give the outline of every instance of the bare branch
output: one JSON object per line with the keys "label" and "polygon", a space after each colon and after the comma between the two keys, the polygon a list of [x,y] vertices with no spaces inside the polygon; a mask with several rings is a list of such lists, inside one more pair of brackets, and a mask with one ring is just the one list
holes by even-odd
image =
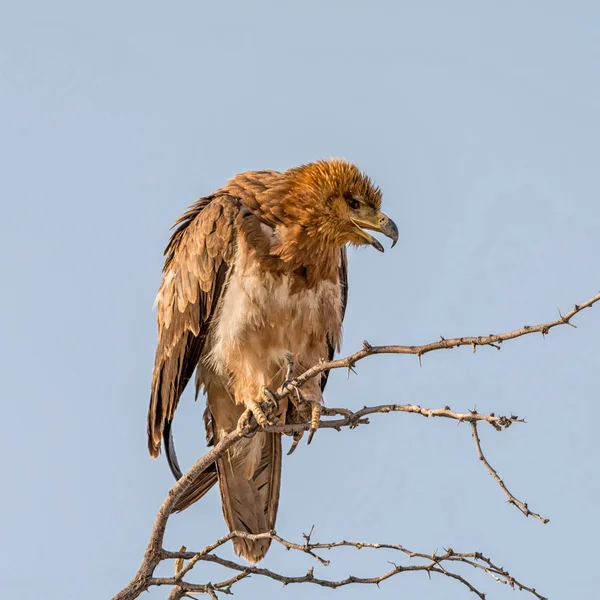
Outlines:
{"label": "bare branch", "polygon": [[[366,548],[397,551],[413,561],[418,560],[420,564],[392,564],[392,568],[378,575],[367,577],[350,576],[340,580],[325,579],[315,576],[313,567],[303,575],[286,575],[261,567],[243,565],[203,550],[199,553],[185,552],[164,552],[163,557],[167,559],[184,559],[197,562],[200,560],[215,563],[238,572],[238,577],[211,584],[212,591],[229,593],[231,585],[251,575],[259,575],[279,582],[285,585],[306,583],[334,589],[353,584],[366,584],[377,585],[392,577],[403,573],[416,572],[436,573],[456,580],[482,599],[486,598],[484,592],[477,588],[461,574],[451,569],[452,564],[465,565],[483,571],[492,577],[495,581],[529,593],[540,600],[547,600],[534,589],[518,581],[506,570],[498,566],[479,552],[459,553],[450,548],[440,554],[436,552],[429,554],[411,551],[400,545],[344,541],[325,543],[312,543],[309,536],[305,536],[306,544],[297,544],[283,539],[274,532],[253,535],[242,532],[234,532],[229,538],[237,536],[252,539],[270,538],[287,549],[309,554],[323,564],[330,564],[316,555],[315,550],[322,549],[330,550],[341,547],[352,547],[358,550]],[[173,585],[187,592],[205,592],[206,584],[196,584],[183,581],[179,577],[155,578],[152,585]]]}
{"label": "bare branch", "polygon": [[230,447],[247,433],[243,430],[238,429],[228,434],[212,449],[195,463],[173,486],[159,510],[151,532],[150,540],[145,552],[140,568],[131,583],[115,596],[113,600],[132,600],[136,598],[151,585],[152,577],[154,571],[162,559],[163,550],[162,546],[167,522],[177,501],[199,475]]}
{"label": "bare branch", "polygon": [[597,295],[582,304],[576,305],[569,312],[564,315],[559,312],[559,318],[550,322],[533,326],[526,325],[521,328],[501,334],[492,334],[485,336],[465,337],[446,339],[442,337],[438,341],[427,344],[416,346],[389,345],[385,346],[372,346],[367,342],[363,342],[363,349],[344,358],[330,361],[324,361],[312,367],[299,376],[284,384],[277,392],[280,398],[288,395],[295,388],[303,386],[310,379],[327,370],[342,368],[352,369],[356,362],[370,356],[381,354],[400,354],[417,355],[420,361],[423,355],[430,352],[443,349],[449,349],[461,346],[471,346],[474,352],[477,346],[491,346],[500,349],[499,345],[506,341],[534,333],[540,333],[546,336],[552,328],[565,324],[573,326],[570,322],[572,318],[580,312],[600,301],[600,292]]}
{"label": "bare branch", "polygon": [[[447,406],[442,408],[432,409],[410,404],[401,405],[397,404],[391,404],[368,407],[366,406],[356,412],[343,408],[334,408],[322,407],[322,415],[327,416],[342,416],[342,419],[321,420],[318,428],[331,428],[339,430],[343,427],[353,428],[361,424],[369,424],[368,415],[377,414],[384,414],[392,412],[401,412],[417,414],[428,418],[439,417],[453,419],[459,422],[487,422],[498,431],[505,429],[514,423],[525,422],[522,418],[512,415],[508,417],[491,413],[487,415],[479,413],[473,410],[466,413],[457,413]],[[289,434],[308,430],[312,423],[296,423],[298,424],[269,425],[264,428],[265,431]]]}
{"label": "bare branch", "polygon": [[[530,593],[540,600],[545,600],[534,588],[527,587],[480,553],[456,553],[450,548],[442,555],[413,552],[401,546],[344,541],[325,544],[311,543],[311,534],[305,535],[305,544],[296,544],[282,539],[274,531],[252,536],[239,531],[231,533],[196,553],[186,552],[167,552],[162,547],[167,523],[176,503],[198,476],[230,447],[244,437],[252,436],[259,430],[250,413],[246,410],[237,429],[228,434],[213,448],[193,465],[171,489],[158,512],[140,568],[133,579],[113,600],[133,600],[150,587],[156,585],[174,586],[168,599],[179,600],[193,593],[205,594],[214,599],[220,594],[230,594],[232,586],[253,574],[260,575],[279,581],[285,585],[293,583],[308,583],[334,588],[356,583],[377,584],[399,573],[421,571],[440,574],[456,580],[483,599],[485,595],[470,583],[464,576],[449,569],[449,565],[460,563],[485,572],[499,582]],[[287,549],[309,554],[323,567],[330,563],[315,551],[322,549],[331,549],[343,546],[395,550],[413,559],[421,559],[421,564],[395,565],[385,573],[368,578],[350,576],[342,580],[331,580],[314,577],[313,568],[303,575],[289,576],[276,573],[266,568],[244,565],[221,558],[213,552],[235,537],[269,537]],[[577,314],[600,300],[600,293],[562,316],[559,310],[559,319],[545,324],[524,327],[507,333],[486,336],[445,339],[419,346],[372,346],[365,341],[361,350],[340,360],[323,361],[287,382],[273,395],[275,400],[280,400],[304,385],[309,380],[327,370],[345,368],[350,372],[359,360],[376,354],[409,354],[421,357],[428,352],[468,345],[475,351],[478,346],[491,346],[500,350],[499,343],[533,333],[547,334],[551,329],[560,325],[571,325],[570,320]],[[439,417],[470,423],[480,459],[514,505],[524,513],[546,523],[548,520],[529,510],[527,504],[516,499],[508,490],[502,480],[484,457],[477,429],[477,423],[486,422],[499,431],[523,420],[515,416],[484,415],[476,412],[456,413],[448,407],[431,409],[409,404],[391,404],[364,408],[357,411],[341,408],[323,408],[324,417],[340,417],[320,420],[319,428],[352,428],[369,422],[367,415],[395,412],[406,412],[428,417]],[[217,584],[208,583],[196,584],[187,582],[183,579],[199,561],[215,562],[234,571],[235,575]],[[175,575],[169,578],[154,578],[154,572],[159,563],[166,559],[178,559]],[[290,434],[309,430],[311,423],[267,426],[268,431]]]}
{"label": "bare branch", "polygon": [[482,450],[476,422],[471,422],[472,434],[477,450],[480,461],[483,463],[492,477],[496,481],[508,498],[508,502],[516,507],[527,517],[531,516],[539,520],[546,525],[549,521],[549,519],[541,516],[537,513],[530,511],[527,503],[522,502],[512,495],[494,468],[490,464],[485,457]]}

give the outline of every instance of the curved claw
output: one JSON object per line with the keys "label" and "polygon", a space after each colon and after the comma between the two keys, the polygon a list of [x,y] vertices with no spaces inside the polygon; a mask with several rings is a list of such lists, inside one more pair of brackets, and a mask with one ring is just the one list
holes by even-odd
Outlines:
{"label": "curved claw", "polygon": [[266,399],[266,401],[273,405],[274,408],[277,408],[278,404],[278,398],[275,393],[272,392],[268,387],[264,386],[262,390],[264,398]]}
{"label": "curved claw", "polygon": [[293,440],[289,450],[286,455],[289,456],[295,451],[299,444],[303,436],[303,432],[301,432],[293,434]]}

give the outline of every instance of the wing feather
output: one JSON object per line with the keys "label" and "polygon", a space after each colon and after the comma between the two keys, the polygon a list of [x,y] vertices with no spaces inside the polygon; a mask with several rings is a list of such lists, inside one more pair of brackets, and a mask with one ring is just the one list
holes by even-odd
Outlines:
{"label": "wing feather", "polygon": [[236,243],[236,220],[240,213],[240,202],[231,195],[216,195],[201,199],[189,208],[175,224],[176,228],[165,251],[166,256],[162,282],[157,297],[158,341],[152,383],[151,396],[148,415],[148,443],[150,455],[155,456],[159,454],[163,436],[168,460],[173,472],[180,471],[170,438],[171,424],[178,402],[199,361],[211,318],[214,314],[232,264]]}

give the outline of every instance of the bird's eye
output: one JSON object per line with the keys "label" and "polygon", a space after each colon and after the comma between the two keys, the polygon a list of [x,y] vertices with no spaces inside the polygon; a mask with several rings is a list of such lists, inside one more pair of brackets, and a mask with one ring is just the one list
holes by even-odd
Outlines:
{"label": "bird's eye", "polygon": [[355,198],[353,196],[350,192],[344,192],[343,196],[347,203],[350,209],[355,210],[357,210],[360,206],[360,202]]}

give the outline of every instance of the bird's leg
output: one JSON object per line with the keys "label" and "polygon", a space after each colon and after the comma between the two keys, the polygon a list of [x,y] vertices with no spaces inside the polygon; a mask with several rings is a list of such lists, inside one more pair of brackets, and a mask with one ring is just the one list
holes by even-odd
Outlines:
{"label": "bird's leg", "polygon": [[297,386],[292,383],[294,375],[294,369],[295,365],[294,363],[292,354],[288,353],[286,356],[287,367],[286,374],[286,378],[282,385],[282,389],[286,390],[290,389],[294,392],[290,394],[290,399],[294,406],[298,407],[302,400],[301,394]]}
{"label": "bird's leg", "polygon": [[293,357],[291,353],[287,353],[286,356],[287,369],[286,372],[286,378],[283,385],[286,386],[290,383],[293,377],[294,369],[294,364]]}

